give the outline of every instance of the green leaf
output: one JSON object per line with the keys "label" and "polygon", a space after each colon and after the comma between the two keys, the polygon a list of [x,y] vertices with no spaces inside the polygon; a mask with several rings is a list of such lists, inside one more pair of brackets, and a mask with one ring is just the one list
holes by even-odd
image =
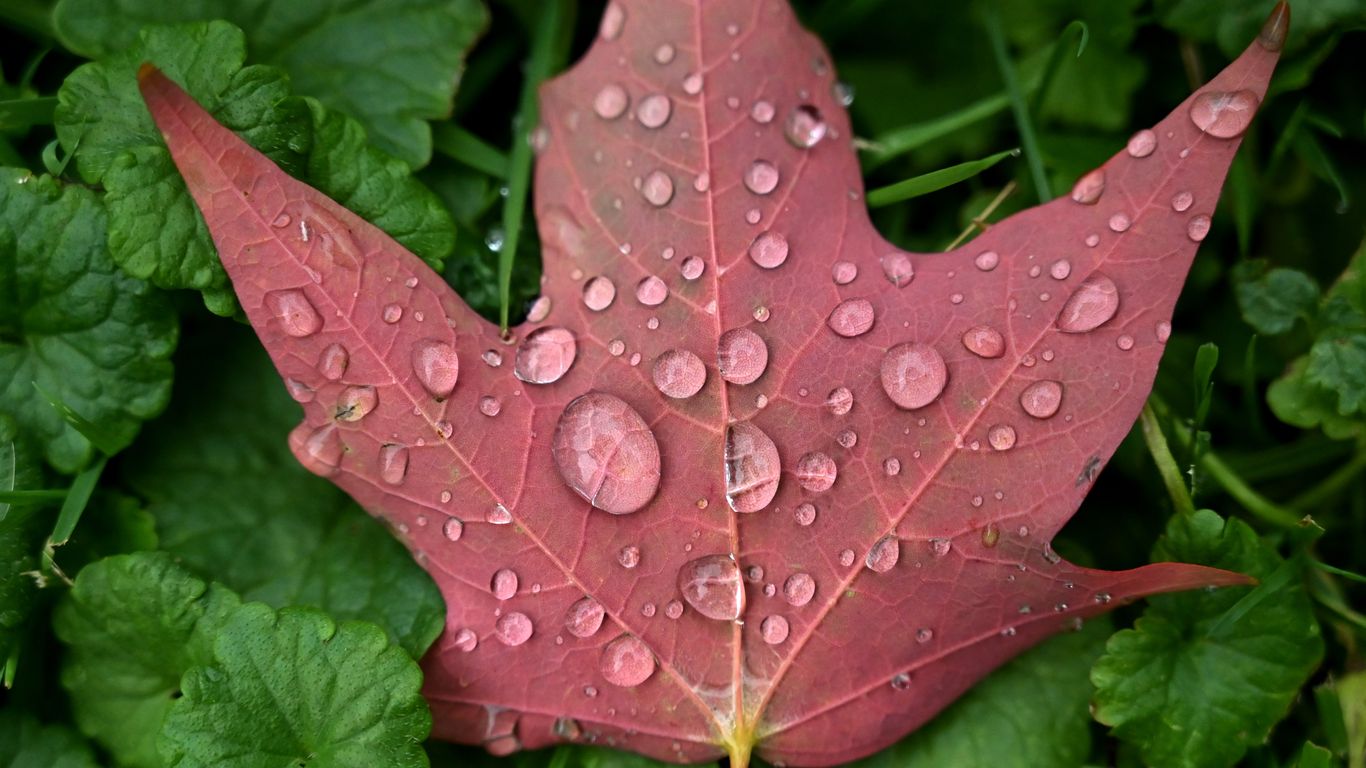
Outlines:
{"label": "green leaf", "polygon": [[53,14],[57,35],[68,48],[91,58],[103,58],[131,44],[142,26],[223,19],[242,28],[255,60],[278,66],[288,72],[296,92],[317,98],[328,107],[358,119],[378,147],[416,168],[425,165],[431,156],[432,140],[428,120],[448,118],[467,52],[488,24],[488,13],[479,0],[197,0],[167,4],[158,0],[60,0]]}
{"label": "green leaf", "polygon": [[1307,356],[1294,361],[1283,376],[1272,383],[1267,389],[1267,402],[1274,414],[1283,422],[1306,429],[1321,427],[1328,436],[1337,439],[1347,439],[1360,433],[1362,428],[1361,421],[1341,416],[1338,412],[1336,393],[1308,380],[1306,373],[1309,361]]}
{"label": "green leaf", "polygon": [[1283,268],[1266,269],[1265,262],[1249,262],[1239,264],[1234,273],[1236,297],[1243,319],[1259,333],[1270,335],[1282,334],[1292,329],[1297,319],[1312,317],[1320,295],[1320,289],[1312,277],[1298,270]]}
{"label": "green leaf", "polygon": [[31,715],[13,708],[0,711],[0,764],[10,768],[94,768],[98,766],[88,745],[70,728],[60,725],[44,725]]}
{"label": "green leaf", "polygon": [[[1090,752],[1090,717],[1088,705],[1092,690],[1087,677],[1090,664],[1100,656],[1109,633],[1109,621],[1102,619],[1089,622],[1081,632],[1061,635],[1020,656],[978,684],[942,714],[898,744],[855,764],[860,768],[899,768],[903,766],[990,766],[994,768],[1074,768],[1081,765]],[[1048,706],[1021,706],[1025,701],[1044,701]]]}
{"label": "green leaf", "polygon": [[[33,506],[0,504],[0,663],[15,652],[24,627],[37,602],[38,586],[35,579],[41,542],[46,531]],[[19,437],[15,421],[0,413],[0,490],[32,488],[42,481],[36,456]]]}
{"label": "green leaf", "polygon": [[415,662],[396,646],[389,644],[382,629],[365,621],[337,624],[315,609],[284,609],[278,612],[256,602],[235,611],[214,640],[212,665],[191,669],[183,679],[184,696],[173,705],[158,740],[164,761],[174,768],[217,768],[225,765],[268,768],[290,765],[425,767],[428,762],[420,744],[431,728],[430,712],[420,694],[422,675]]}
{"label": "green leaf", "polygon": [[0,169],[0,408],[13,414],[22,429],[40,442],[48,461],[61,472],[74,472],[88,463],[95,449],[46,402],[34,384],[70,406],[124,446],[134,438],[142,421],[160,413],[169,398],[172,369],[169,359],[178,338],[178,323],[167,299],[143,282],[124,275],[110,260],[105,248],[105,212],[93,192],[15,169]]}
{"label": "green leaf", "polygon": [[101,62],[84,65],[71,74],[60,89],[55,119],[59,139],[75,156],[82,180],[104,185],[109,213],[109,248],[113,259],[129,273],[165,288],[192,288],[202,291],[209,310],[225,315],[233,313],[237,305],[203,220],[170,158],[137,89],[136,72],[142,62],[151,61],[190,92],[212,114],[280,166],[385,229],[402,244],[437,268],[454,245],[450,219],[435,196],[412,178],[404,165],[368,146],[365,132],[355,121],[290,94],[288,78],[281,69],[264,65],[243,66],[247,47],[242,32],[224,21],[144,29],[130,48]]}
{"label": "green leaf", "polygon": [[337,488],[303,469],[287,448],[287,433],[300,417],[298,406],[286,395],[268,359],[249,333],[238,328],[207,329],[197,334],[168,414],[153,424],[128,454],[125,476],[156,518],[162,546],[192,570],[230,586],[246,599],[267,602],[274,606],[309,605],[320,607],[339,619],[364,618],[382,625],[411,655],[419,656],[438,634],[444,622],[444,604],[432,580],[383,526],[363,513]]}
{"label": "green leaf", "polygon": [[1306,374],[1309,381],[1337,393],[1338,403],[1337,411],[1340,415],[1347,416],[1361,412],[1366,405],[1366,332],[1354,332],[1343,329],[1322,335],[1311,348]]}
{"label": "green leaf", "polygon": [[[1108,641],[1105,655],[1092,667],[1091,678],[1096,687],[1096,719],[1113,727],[1117,737],[1136,746],[1148,764],[1177,768],[1234,765],[1250,747],[1264,742],[1272,726],[1281,719],[1323,654],[1323,642],[1309,601],[1297,579],[1259,599],[1238,605],[1250,588],[1234,588],[1154,597],[1134,628],[1117,633]],[[1226,522],[1208,509],[1192,515],[1173,517],[1153,559],[1200,563],[1268,578],[1283,562],[1245,523],[1233,518]],[[1241,614],[1225,622],[1226,611]]]}
{"label": "green leaf", "polygon": [[225,588],[208,585],[175,564],[170,554],[159,552],[116,556],[89,565],[80,572],[69,595],[59,604],[53,620],[57,636],[68,646],[62,669],[62,682],[70,694],[73,713],[79,728],[110,751],[122,766],[160,768],[155,739],[169,709],[179,695],[181,677],[190,667],[212,661],[211,646],[216,629],[239,603],[238,598]]}
{"label": "green leaf", "polygon": [[1366,768],[1366,672],[1357,672],[1343,677],[1333,682],[1332,687],[1336,691],[1340,705],[1346,737],[1346,748],[1350,768]]}
{"label": "green leaf", "polygon": [[[1268,11],[1266,6],[1241,0],[1158,0],[1156,7],[1158,19],[1163,25],[1185,37],[1200,41],[1217,42],[1222,52],[1231,57],[1242,51],[1248,41],[1256,37]],[[1358,0],[1297,0],[1293,5],[1293,22],[1290,27],[1286,48],[1293,51],[1310,37],[1332,27],[1346,28],[1353,22],[1366,21],[1366,11]]]}

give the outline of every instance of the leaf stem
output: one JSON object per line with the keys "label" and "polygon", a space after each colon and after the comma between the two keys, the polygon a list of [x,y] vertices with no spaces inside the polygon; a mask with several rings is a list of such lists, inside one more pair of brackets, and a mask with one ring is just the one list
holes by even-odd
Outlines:
{"label": "leaf stem", "polygon": [[1010,102],[1023,149],[1026,162],[1040,202],[1048,202],[1053,196],[1043,165],[1027,102],[1014,66],[1010,59],[998,10],[990,3],[986,3],[983,12],[984,26]]}
{"label": "leaf stem", "polygon": [[1148,403],[1143,408],[1140,420],[1143,437],[1169,495],[1177,512],[1183,516],[1192,516],[1195,512],[1195,505],[1183,478],[1152,405]]}
{"label": "leaf stem", "polygon": [[986,221],[995,211],[1017,188],[1015,181],[1009,181],[1001,190],[991,202],[976,216],[972,220],[968,227],[943,250],[952,251],[968,238],[974,230],[986,231],[987,226]]}
{"label": "leaf stem", "polygon": [[495,147],[456,124],[449,122],[434,126],[433,135],[433,143],[434,149],[450,158],[499,180],[507,178],[509,161],[507,155]]}

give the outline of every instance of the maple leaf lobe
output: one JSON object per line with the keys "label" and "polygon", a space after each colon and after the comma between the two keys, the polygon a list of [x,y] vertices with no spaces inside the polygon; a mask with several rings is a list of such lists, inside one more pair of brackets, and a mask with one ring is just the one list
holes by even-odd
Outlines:
{"label": "maple leaf lobe", "polygon": [[683,762],[758,753],[772,762],[832,765],[875,751],[926,721],[985,673],[1047,636],[1141,594],[1246,580],[1222,571],[1170,563],[1114,573],[1075,567],[1048,546],[1133,422],[1151,386],[1181,280],[1208,225],[1223,177],[1273,69],[1279,22],[1222,75],[1076,186],[1071,195],[1009,218],[963,248],[944,254],[908,254],[879,238],[866,217],[848,123],[825,52],[782,2],[611,2],[596,43],[577,66],[543,88],[535,205],[544,249],[545,291],[508,367],[499,330],[474,315],[438,277],[376,229],[268,164],[155,72],[141,78],[147,101],[209,224],[243,306],[306,415],[290,441],[298,458],[389,521],[430,570],[448,601],[447,631],[424,661],[436,735],[504,752],[582,738]]}

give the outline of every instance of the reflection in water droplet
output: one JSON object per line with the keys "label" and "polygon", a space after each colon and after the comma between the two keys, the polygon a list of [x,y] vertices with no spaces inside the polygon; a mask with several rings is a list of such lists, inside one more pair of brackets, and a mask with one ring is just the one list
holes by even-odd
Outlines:
{"label": "reflection in water droplet", "polygon": [[1079,285],[1065,303],[1057,319],[1057,323],[1060,330],[1067,333],[1081,333],[1091,331],[1107,322],[1115,316],[1120,303],[1119,293],[1116,285],[1110,278],[1102,274],[1094,273]]}
{"label": "reflection in water droplet", "polygon": [[571,634],[580,638],[588,638],[596,634],[603,623],[605,615],[605,610],[595,599],[584,597],[574,603],[569,609],[565,618],[565,628]]}
{"label": "reflection in water droplet", "polygon": [[643,126],[649,129],[657,129],[664,125],[670,119],[672,108],[672,103],[669,97],[663,94],[655,93],[647,96],[641,100],[636,111],[636,118]]}
{"label": "reflection in water droplet", "polygon": [[383,481],[391,485],[397,485],[403,482],[408,466],[409,450],[406,446],[389,444],[381,447],[380,452],[380,474]]}
{"label": "reflection in water droplet", "polygon": [[780,615],[770,615],[761,622],[760,633],[765,642],[771,645],[781,644],[789,637],[790,625],[786,618]]}
{"label": "reflection in water droplet", "polygon": [[745,385],[753,383],[763,374],[767,367],[768,359],[768,349],[762,338],[755,332],[746,328],[736,328],[724,333],[719,340],[717,357],[719,374],[727,381],[734,384]]}
{"label": "reflection in water droplet", "polygon": [[880,262],[885,276],[894,286],[903,287],[910,283],[914,276],[913,265],[908,254],[900,252],[892,252],[881,257]]}
{"label": "reflection in water droplet", "polygon": [[786,138],[793,145],[802,149],[809,149],[821,140],[827,132],[827,126],[817,108],[808,104],[796,107],[789,115],[786,121],[784,132]]}
{"label": "reflection in water droplet", "polygon": [[1238,137],[1246,131],[1259,105],[1258,95],[1249,90],[1241,90],[1233,92],[1206,91],[1198,94],[1192,101],[1189,110],[1190,120],[1203,132],[1213,137],[1226,139]]}
{"label": "reflection in water droplet", "polygon": [[992,448],[998,451],[1005,451],[1014,447],[1017,437],[1015,429],[1009,425],[1002,424],[998,424],[991,427],[988,432],[988,441]]}
{"label": "reflection in water droplet", "polygon": [[265,297],[265,303],[285,333],[296,338],[301,338],[313,335],[321,329],[323,324],[322,318],[302,290],[289,289],[270,292]]}
{"label": "reflection in water droplet", "polygon": [[979,325],[968,329],[961,338],[964,347],[977,356],[989,359],[1000,358],[1005,352],[1005,343],[1003,337],[998,331],[991,327],[983,325]]}
{"label": "reflection in water droplet", "polygon": [[871,547],[865,558],[865,566],[872,571],[879,573],[884,573],[891,570],[899,562],[900,550],[900,542],[895,536],[889,535],[881,538]]}
{"label": "reflection in water droplet", "polygon": [[607,644],[602,653],[600,668],[604,679],[616,686],[628,688],[637,686],[645,682],[653,674],[655,667],[655,658],[643,641],[633,635],[623,634]]}
{"label": "reflection in water droplet", "polygon": [[533,635],[533,625],[531,620],[526,614],[519,612],[510,612],[500,617],[495,624],[495,635],[503,644],[514,647],[524,644]]}
{"label": "reflection in water droplet", "polygon": [[519,583],[518,577],[514,571],[504,568],[495,572],[491,580],[490,589],[494,596],[500,600],[507,600],[515,596]]}
{"label": "reflection in water droplet", "polygon": [[745,603],[745,594],[738,565],[729,555],[718,554],[698,558],[684,564],[677,573],[677,586],[686,602],[706,618],[721,621],[734,621],[742,615]]}
{"label": "reflection in water droplet", "polygon": [[356,422],[368,415],[376,406],[378,402],[377,390],[371,386],[352,386],[345,389],[340,393],[333,414],[336,421],[351,422]]}
{"label": "reflection in water droplet", "polygon": [[452,393],[458,380],[459,364],[457,352],[450,344],[433,339],[424,339],[414,344],[411,357],[414,373],[422,387],[434,398],[444,399]]}
{"label": "reflection in water droplet", "polygon": [[671,398],[680,399],[691,397],[699,392],[706,382],[706,368],[700,357],[690,351],[681,349],[673,349],[665,352],[657,358],[652,370],[652,379],[655,385],[662,393]]}
{"label": "reflection in water droplet", "polygon": [[928,405],[939,397],[946,385],[948,374],[943,357],[931,346],[918,342],[906,342],[890,348],[882,360],[880,376],[883,389],[897,406],[904,409],[916,409]]}
{"label": "reflection in water droplet", "polygon": [[748,254],[755,264],[766,269],[773,269],[784,264],[789,254],[789,245],[787,239],[780,233],[769,231],[765,231],[755,238],[748,250]]}
{"label": "reflection in water droplet", "polygon": [[555,382],[562,378],[575,362],[577,351],[576,341],[572,333],[563,327],[552,326],[538,329],[529,334],[518,347],[514,364],[514,373],[519,380],[536,384],[547,384]]}
{"label": "reflection in water droplet", "polygon": [[593,106],[596,114],[603,119],[610,120],[618,118],[626,109],[629,102],[629,98],[624,88],[616,84],[608,84],[601,89],[595,97]]}
{"label": "reflection in water droplet", "polygon": [[1210,229],[1211,221],[1209,216],[1203,214],[1192,217],[1188,223],[1187,232],[1190,239],[1195,242],[1200,242],[1207,236]]}
{"label": "reflection in water droplet", "polygon": [[1144,129],[1135,133],[1128,142],[1126,149],[1129,155],[1136,158],[1141,158],[1149,156],[1155,151],[1157,144],[1156,134],[1152,130]]}
{"label": "reflection in water droplet", "polygon": [[560,416],[552,442],[553,455],[561,476],[569,487],[596,507],[612,514],[625,514],[637,511],[652,499],[659,485],[661,466],[659,449],[654,435],[640,415],[624,401],[615,396],[600,392],[589,392],[570,402]]}
{"label": "reflection in water droplet", "polygon": [[727,428],[724,450],[724,463],[727,501],[734,511],[744,513],[752,513],[764,508],[771,502],[778,489],[781,467],[778,450],[770,437],[751,422],[737,422]]}
{"label": "reflection in water droplet", "polygon": [[1104,192],[1106,180],[1105,173],[1102,168],[1097,168],[1082,176],[1075,184],[1071,192],[1071,199],[1078,203],[1086,205],[1093,205],[1097,203]]}
{"label": "reflection in water droplet", "polygon": [[767,195],[774,191],[778,185],[780,178],[778,169],[770,162],[763,160],[755,160],[745,172],[743,180],[746,188],[753,193],[759,195]]}
{"label": "reflection in water droplet", "polygon": [[1063,394],[1063,388],[1060,382],[1049,380],[1040,380],[1031,384],[1021,393],[1020,400],[1021,406],[1028,415],[1040,419],[1047,419],[1056,414],[1060,407]]}

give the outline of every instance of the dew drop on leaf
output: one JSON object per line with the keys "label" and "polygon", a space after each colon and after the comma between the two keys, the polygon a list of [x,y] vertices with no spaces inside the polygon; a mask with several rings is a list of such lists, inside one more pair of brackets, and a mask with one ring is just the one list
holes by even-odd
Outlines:
{"label": "dew drop on leaf", "polygon": [[1097,273],[1090,276],[1078,286],[1065,303],[1057,319],[1058,328],[1065,333],[1082,333],[1091,331],[1109,321],[1117,312],[1120,301],[1118,288],[1108,276]]}
{"label": "dew drop on leaf", "polygon": [[776,166],[765,160],[755,160],[745,172],[743,179],[745,187],[751,192],[757,195],[768,195],[776,189],[779,183],[780,175]]}
{"label": "dew drop on leaf", "polygon": [[326,379],[330,381],[337,381],[341,379],[349,366],[349,353],[345,346],[338,343],[334,343],[327,346],[320,355],[317,367],[319,373]]}
{"label": "dew drop on leaf", "polygon": [[537,329],[530,333],[518,347],[514,364],[514,373],[519,380],[535,384],[549,384],[560,380],[575,362],[577,351],[576,341],[573,334],[565,328],[554,326]]}
{"label": "dew drop on leaf", "polygon": [[735,621],[744,612],[745,594],[738,565],[730,555],[718,554],[694,559],[681,566],[677,575],[677,586],[685,601],[704,617],[719,621]]}
{"label": "dew drop on leaf", "polygon": [[519,612],[510,612],[498,618],[495,624],[495,634],[498,640],[508,646],[514,647],[524,644],[533,634],[533,624],[531,620],[526,614]]}
{"label": "dew drop on leaf", "polygon": [[785,123],[784,134],[787,139],[792,145],[802,149],[809,149],[819,142],[825,135],[827,131],[827,126],[817,108],[811,105],[799,105],[790,113]]}
{"label": "dew drop on leaf", "polygon": [[865,566],[874,572],[883,573],[890,571],[899,562],[900,550],[900,541],[895,536],[887,535],[878,540],[870,549],[865,557]]}
{"label": "dew drop on leaf", "polygon": [[352,386],[345,389],[341,392],[334,410],[334,417],[337,421],[348,422],[356,422],[368,415],[378,405],[378,395],[376,389],[371,386]]}
{"label": "dew drop on leaf", "polygon": [[600,667],[604,679],[615,686],[627,688],[638,686],[648,680],[655,670],[655,658],[643,641],[633,635],[623,633],[604,647],[601,658]]}
{"label": "dew drop on leaf", "polygon": [[1028,415],[1038,419],[1047,419],[1056,414],[1060,407],[1063,394],[1063,388],[1060,382],[1052,380],[1040,380],[1031,384],[1021,393],[1020,402],[1023,409]]}
{"label": "dew drop on leaf", "polygon": [[504,568],[495,572],[491,580],[490,591],[499,600],[507,600],[515,596],[519,585],[518,575],[510,569]]}
{"label": "dew drop on leaf", "polygon": [[765,231],[755,238],[748,250],[748,254],[755,264],[766,269],[773,269],[782,265],[786,260],[789,254],[789,245],[787,239],[780,233],[769,231]]}
{"label": "dew drop on leaf", "polygon": [[636,118],[643,126],[649,129],[658,129],[667,123],[672,113],[672,101],[668,96],[660,93],[655,93],[647,96],[640,101],[636,111]]}
{"label": "dew drop on leaf", "polygon": [[776,614],[764,618],[760,626],[760,632],[764,641],[771,645],[781,644],[789,637],[790,627],[788,620],[784,617]]}
{"label": "dew drop on leaf", "polygon": [[1143,158],[1149,156],[1155,151],[1157,144],[1156,134],[1151,129],[1142,129],[1131,136],[1125,149],[1129,155],[1136,158]]}
{"label": "dew drop on leaf", "polygon": [[386,483],[392,485],[400,485],[405,478],[408,466],[409,450],[406,446],[400,445],[388,444],[381,447],[380,452],[380,477]]}
{"label": "dew drop on leaf", "polygon": [[669,398],[684,399],[696,395],[704,386],[706,378],[706,368],[700,357],[691,351],[680,349],[671,349],[660,355],[656,360],[652,370],[652,380],[658,390]]}
{"label": "dew drop on leaf", "polygon": [[616,295],[616,287],[612,280],[604,276],[596,276],[586,283],[583,290],[582,297],[585,305],[591,310],[598,312],[605,310],[613,303]]}
{"label": "dew drop on leaf", "polygon": [[458,355],[454,347],[445,342],[432,339],[425,339],[414,344],[412,355],[412,363],[415,374],[420,384],[433,398],[444,399],[452,393],[458,380],[459,368]]}
{"label": "dew drop on leaf", "polygon": [[271,291],[265,297],[265,303],[285,333],[292,337],[301,338],[311,336],[319,331],[323,324],[321,316],[302,290],[294,289]]}
{"label": "dew drop on leaf", "polygon": [[584,597],[572,604],[566,613],[565,622],[566,629],[570,634],[580,638],[589,638],[596,634],[603,623],[605,615],[605,611],[601,604],[589,597]]}
{"label": "dew drop on leaf", "polygon": [[783,584],[783,595],[785,600],[794,607],[800,607],[809,603],[815,594],[816,588],[816,582],[810,574],[803,572],[798,572],[790,575]]}
{"label": "dew drop on leaf", "polygon": [[948,372],[943,358],[937,350],[926,344],[918,342],[906,342],[897,345],[888,350],[882,361],[880,376],[883,389],[891,400],[900,408],[911,410],[920,408],[930,404],[941,394],[947,382]]}
{"label": "dew drop on leaf", "polygon": [[867,333],[873,326],[875,319],[875,312],[872,303],[866,298],[851,298],[840,302],[832,311],[827,319],[827,325],[837,334],[846,338],[853,338]]}
{"label": "dew drop on leaf", "polygon": [[800,485],[805,489],[814,493],[827,492],[835,483],[837,476],[837,468],[833,458],[822,452],[814,451],[805,454],[798,460],[794,473]]}
{"label": "dew drop on leaf", "polygon": [[734,384],[747,385],[757,380],[766,370],[768,362],[768,349],[762,338],[755,332],[746,328],[738,328],[725,332],[719,339],[717,356],[719,372],[723,379]]}
{"label": "dew drop on leaf", "polygon": [[1189,116],[1193,124],[1204,133],[1217,138],[1228,139],[1238,137],[1246,131],[1259,106],[1259,97],[1251,90],[1239,90],[1232,92],[1205,91],[1196,95],[1189,108]]}
{"label": "dew drop on leaf", "polygon": [[1070,196],[1073,201],[1085,205],[1094,205],[1099,201],[1105,189],[1106,177],[1103,169],[1097,168],[1084,175],[1074,184]]}
{"label": "dew drop on leaf", "polygon": [[778,489],[781,467],[778,450],[770,437],[752,422],[745,421],[732,424],[727,428],[724,450],[724,462],[727,500],[732,509],[741,513],[752,513],[764,508],[771,502]]}

